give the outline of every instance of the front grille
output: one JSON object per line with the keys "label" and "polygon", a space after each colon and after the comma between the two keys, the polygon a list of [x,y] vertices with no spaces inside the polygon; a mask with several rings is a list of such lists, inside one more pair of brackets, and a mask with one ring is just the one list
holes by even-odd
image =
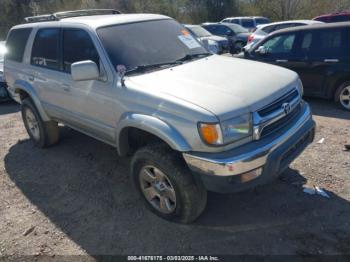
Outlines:
{"label": "front grille", "polygon": [[273,103],[262,109],[258,111],[258,113],[261,117],[265,117],[274,112],[275,111],[280,109],[284,103],[289,103],[299,96],[299,94],[297,90],[295,88],[294,90],[282,97]]}
{"label": "front grille", "polygon": [[286,116],[275,122],[270,125],[266,126],[263,130],[261,134],[261,137],[265,137],[285,127],[296,118],[299,114],[301,110],[301,105],[299,104],[293,111]]}
{"label": "front grille", "polygon": [[297,89],[295,88],[271,104],[259,110],[253,114],[255,140],[260,139],[271,134],[272,134],[285,127],[292,122],[298,117],[301,111],[302,106],[301,101],[301,97]]}

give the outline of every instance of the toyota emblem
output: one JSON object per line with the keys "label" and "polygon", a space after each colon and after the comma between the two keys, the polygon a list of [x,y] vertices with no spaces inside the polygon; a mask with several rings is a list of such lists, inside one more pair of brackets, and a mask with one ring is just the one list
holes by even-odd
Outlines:
{"label": "toyota emblem", "polygon": [[284,111],[287,116],[291,111],[291,105],[288,103],[284,103],[283,105],[282,103],[282,108]]}

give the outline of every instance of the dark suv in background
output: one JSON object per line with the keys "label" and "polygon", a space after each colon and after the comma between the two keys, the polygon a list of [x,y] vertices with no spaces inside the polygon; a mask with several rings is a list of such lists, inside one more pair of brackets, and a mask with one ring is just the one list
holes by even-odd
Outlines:
{"label": "dark suv in background", "polygon": [[327,23],[341,22],[350,21],[350,12],[340,12],[342,13],[338,13],[328,14],[322,15],[314,18],[313,20],[319,21]]}
{"label": "dark suv in background", "polygon": [[225,37],[229,40],[230,49],[230,53],[233,54],[240,52],[245,45],[247,44],[248,38],[250,35],[249,31],[241,26],[236,24],[224,23],[205,23],[201,25],[204,28],[214,35]]}
{"label": "dark suv in background", "polygon": [[279,65],[294,70],[299,74],[303,84],[305,95],[334,99],[343,109],[350,110],[350,22],[343,23],[325,24],[298,27],[277,31],[266,38],[259,43],[253,48],[244,53],[245,58]]}

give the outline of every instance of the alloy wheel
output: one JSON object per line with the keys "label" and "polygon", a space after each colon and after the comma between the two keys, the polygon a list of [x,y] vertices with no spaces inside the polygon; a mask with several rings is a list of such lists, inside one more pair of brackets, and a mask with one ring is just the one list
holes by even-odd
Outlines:
{"label": "alloy wheel", "polygon": [[40,132],[39,125],[38,121],[35,116],[31,109],[27,107],[25,110],[25,117],[28,129],[28,130],[32,136],[33,136],[35,140],[40,140]]}
{"label": "alloy wheel", "polygon": [[345,87],[342,91],[341,91],[339,99],[342,106],[347,109],[350,110],[350,86]]}
{"label": "alloy wheel", "polygon": [[174,188],[167,176],[160,170],[153,166],[149,165],[143,167],[140,172],[139,179],[140,184],[142,192],[146,200],[158,211],[164,214],[170,214],[174,212],[176,208],[176,196]]}

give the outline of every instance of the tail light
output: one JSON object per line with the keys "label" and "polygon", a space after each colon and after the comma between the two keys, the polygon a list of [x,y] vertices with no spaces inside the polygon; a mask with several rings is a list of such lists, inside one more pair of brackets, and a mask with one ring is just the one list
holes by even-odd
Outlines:
{"label": "tail light", "polygon": [[254,38],[254,35],[253,34],[249,36],[248,39],[248,43],[252,42]]}

